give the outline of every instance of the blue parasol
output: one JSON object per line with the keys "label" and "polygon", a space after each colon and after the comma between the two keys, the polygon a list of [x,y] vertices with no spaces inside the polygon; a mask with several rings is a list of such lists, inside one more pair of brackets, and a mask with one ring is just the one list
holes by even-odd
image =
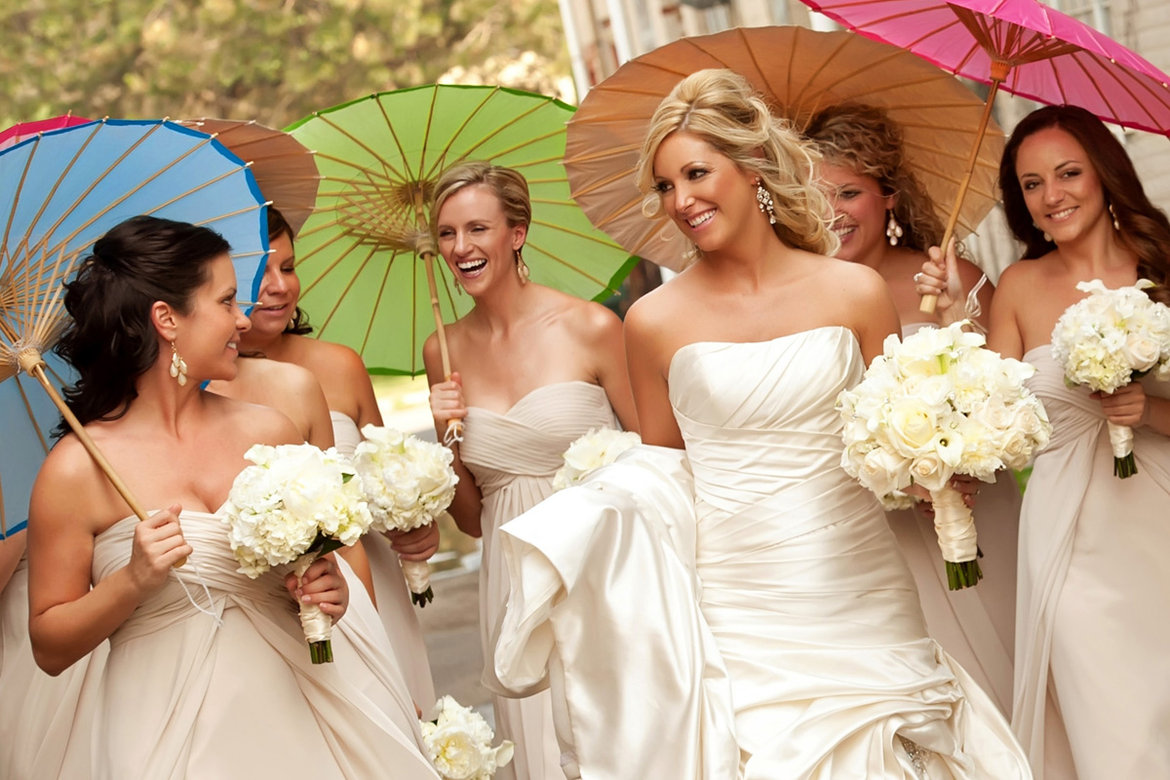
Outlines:
{"label": "blue parasol", "polygon": [[137,515],[146,515],[70,415],[56,392],[64,366],[59,359],[46,356],[66,323],[63,283],[71,277],[96,240],[115,225],[132,216],[146,214],[205,226],[218,232],[231,244],[240,298],[256,298],[268,250],[266,204],[248,167],[211,135],[164,120],[115,120],[105,119],[36,135],[0,152],[0,415],[4,420],[0,466],[5,513],[0,519],[0,537],[23,526],[32,479],[46,451],[34,425],[19,425],[18,416],[42,422],[54,415],[14,376],[23,371],[40,385]]}

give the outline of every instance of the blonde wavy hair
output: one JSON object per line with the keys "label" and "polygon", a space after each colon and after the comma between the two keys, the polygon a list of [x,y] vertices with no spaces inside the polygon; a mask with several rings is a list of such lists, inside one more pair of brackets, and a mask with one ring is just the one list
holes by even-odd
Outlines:
{"label": "blonde wavy hair", "polygon": [[639,188],[644,192],[643,214],[654,216],[661,206],[659,194],[654,190],[653,160],[661,143],[674,132],[688,132],[700,138],[742,170],[756,175],[771,194],[775,205],[775,233],[786,245],[830,256],[839,248],[839,239],[831,231],[832,209],[827,198],[814,184],[815,167],[821,155],[785,121],[773,117],[764,101],[741,75],[727,69],[707,69],[698,71],[683,79],[660,104],[653,115],[635,173]]}
{"label": "blonde wavy hair", "polygon": [[495,165],[485,161],[465,161],[453,165],[442,172],[434,187],[433,201],[430,213],[432,226],[437,224],[439,213],[446,200],[463,188],[474,185],[483,185],[492,190],[499,200],[510,227],[521,225],[527,226],[531,224],[532,209],[528,185],[523,175],[513,169]]}
{"label": "blonde wavy hair", "polygon": [[[902,129],[883,109],[858,103],[844,103],[825,108],[813,116],[804,133],[819,149],[827,163],[848,168],[857,174],[871,177],[878,183],[883,196],[895,195],[893,214],[904,230],[901,245],[924,253],[928,247],[940,245],[945,229],[934,208],[934,203],[906,163]],[[961,245],[955,245],[962,254]]]}

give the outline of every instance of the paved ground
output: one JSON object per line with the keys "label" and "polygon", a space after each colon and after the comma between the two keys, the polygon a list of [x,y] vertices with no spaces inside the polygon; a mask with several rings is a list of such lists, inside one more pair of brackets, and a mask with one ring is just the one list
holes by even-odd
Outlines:
{"label": "paved ground", "polygon": [[477,567],[435,573],[431,578],[436,599],[425,608],[417,611],[423,629],[437,695],[450,695],[465,706],[471,706],[484,715],[490,724],[493,720],[490,694],[479,684],[482,662],[478,621],[478,582],[479,572]]}

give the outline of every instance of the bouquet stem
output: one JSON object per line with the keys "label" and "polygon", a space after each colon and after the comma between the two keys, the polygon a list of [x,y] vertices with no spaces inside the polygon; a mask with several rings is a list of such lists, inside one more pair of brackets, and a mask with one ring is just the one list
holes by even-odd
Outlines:
{"label": "bouquet stem", "polygon": [[973,516],[969,508],[964,504],[961,494],[953,488],[944,486],[941,490],[931,490],[931,498],[935,513],[935,527],[943,555],[948,582],[948,589],[957,590],[974,586],[982,579],[982,572],[978,562],[978,550]]}
{"label": "bouquet stem", "polygon": [[411,593],[412,603],[422,608],[433,600],[433,590],[429,582],[429,564],[425,561],[401,561],[402,569]]}
{"label": "bouquet stem", "polygon": [[1133,452],[1133,432],[1131,427],[1108,422],[1107,426],[1112,450],[1114,455],[1114,475],[1122,480],[1138,473]]}
{"label": "bouquet stem", "polygon": [[[313,664],[329,663],[333,662],[331,643],[332,620],[315,604],[301,602],[299,606],[299,614],[302,630],[309,645],[310,657]],[[312,552],[299,557],[294,565],[294,571],[299,581],[312,563],[319,556],[319,552]]]}

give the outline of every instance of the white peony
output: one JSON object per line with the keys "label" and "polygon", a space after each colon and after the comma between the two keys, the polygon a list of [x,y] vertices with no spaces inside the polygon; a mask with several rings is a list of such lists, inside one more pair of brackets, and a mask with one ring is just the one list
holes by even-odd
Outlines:
{"label": "white peony", "polygon": [[[452,466],[453,454],[448,448],[390,428],[367,425],[362,428],[364,439],[355,449],[353,460],[358,482],[373,518],[372,528],[379,531],[409,531],[432,523],[445,512],[454,499],[458,478]],[[421,607],[433,599],[433,592],[429,584],[429,567],[425,561],[402,561],[402,568],[412,595],[413,602]]]}
{"label": "white peony", "polygon": [[506,740],[494,748],[490,745],[495,736],[483,717],[469,708],[461,706],[451,696],[443,696],[437,703],[437,713],[434,720],[420,722],[424,745],[434,767],[445,780],[489,780],[498,769],[511,761],[514,749],[513,744]]}
{"label": "white peony", "polygon": [[352,545],[370,525],[371,517],[361,494],[350,485],[343,459],[332,449],[325,452],[309,444],[272,446],[256,444],[244,454],[254,465],[244,468],[235,478],[224,508],[224,521],[228,526],[228,539],[242,572],[253,579],[273,567],[293,562],[307,551],[319,537],[333,538],[345,545]]}
{"label": "white peony", "polygon": [[353,463],[374,520],[374,529],[379,531],[396,530],[408,531],[429,524],[449,507],[454,498],[458,478],[452,466],[453,456],[448,448],[390,428],[367,425],[361,430],[365,439],[356,446]]}
{"label": "white peony", "polygon": [[571,443],[563,455],[564,465],[554,474],[553,487],[558,490],[577,484],[588,474],[603,466],[613,462],[621,453],[641,443],[640,436],[634,432],[625,432],[610,428],[596,428],[581,436]]}

